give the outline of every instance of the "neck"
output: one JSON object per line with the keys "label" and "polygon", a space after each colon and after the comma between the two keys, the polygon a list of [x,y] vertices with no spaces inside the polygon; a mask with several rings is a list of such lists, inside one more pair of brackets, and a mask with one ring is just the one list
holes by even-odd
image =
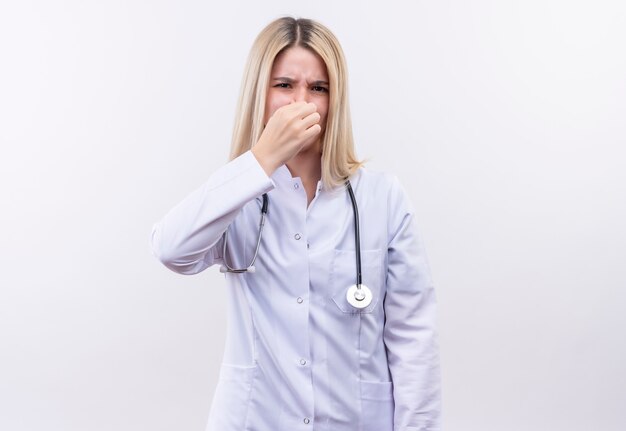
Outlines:
{"label": "neck", "polygon": [[311,151],[300,152],[285,164],[293,177],[300,177],[307,195],[307,208],[314,198],[316,194],[317,184],[321,177],[321,157],[320,152],[314,149]]}
{"label": "neck", "polygon": [[285,164],[293,177],[300,177],[305,186],[310,185],[316,186],[318,181],[321,179],[321,155],[314,147],[310,151],[300,152]]}

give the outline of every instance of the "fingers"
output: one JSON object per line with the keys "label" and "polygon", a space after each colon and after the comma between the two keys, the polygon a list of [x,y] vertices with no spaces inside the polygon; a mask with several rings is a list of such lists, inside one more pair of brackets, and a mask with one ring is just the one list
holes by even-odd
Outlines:
{"label": "fingers", "polygon": [[305,117],[313,113],[317,112],[317,106],[313,103],[308,103],[302,102],[303,104],[300,111],[298,112],[304,117]]}
{"label": "fingers", "polygon": [[287,105],[285,105],[277,109],[276,112],[283,111],[286,115],[290,116],[290,114],[296,117],[303,118],[317,111],[317,107],[314,103],[310,102],[309,103],[302,101],[298,102],[293,102]]}
{"label": "fingers", "polygon": [[271,116],[259,140],[260,148],[256,151],[267,151],[268,154],[273,154],[284,163],[286,161],[290,159],[305,145],[309,142],[317,138],[322,129],[320,124],[321,116],[317,111],[317,105],[314,103],[309,103],[302,101],[284,105],[277,109]]}
{"label": "fingers", "polygon": [[308,129],[315,124],[317,124],[320,122],[321,116],[317,111],[317,107],[314,103],[298,102],[293,107],[294,110],[293,115],[294,115],[293,119],[300,119],[301,121],[299,127],[303,127],[304,129]]}
{"label": "fingers", "polygon": [[306,130],[315,124],[318,124],[321,118],[320,114],[316,111],[312,113],[305,117],[304,117],[302,121],[305,128]]}
{"label": "fingers", "polygon": [[272,116],[277,124],[282,124],[285,126],[290,123],[294,131],[301,131],[309,129],[312,126],[319,123],[321,119],[321,115],[317,112],[317,106],[313,103],[302,102],[293,102],[287,105],[284,105],[276,110]]}
{"label": "fingers", "polygon": [[305,141],[310,139],[314,137],[320,133],[321,131],[321,127],[319,124],[315,124],[310,127],[304,131],[303,136],[303,140]]}

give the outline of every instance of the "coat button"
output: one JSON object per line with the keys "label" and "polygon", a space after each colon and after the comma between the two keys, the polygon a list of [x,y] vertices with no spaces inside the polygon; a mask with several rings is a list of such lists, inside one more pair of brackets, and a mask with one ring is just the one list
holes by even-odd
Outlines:
{"label": "coat button", "polygon": [[299,189],[299,184],[297,183],[294,184],[294,189],[297,189],[295,190]]}
{"label": "coat button", "polygon": [[306,365],[307,361],[304,359],[300,359],[300,364],[302,365]]}
{"label": "coat button", "polygon": [[294,236],[294,237],[296,240],[300,240],[301,239],[301,235],[298,233],[297,232]]}
{"label": "coat button", "polygon": [[304,422],[305,424],[309,424],[310,421],[309,418],[304,418]]}
{"label": "coat button", "polygon": [[297,300],[298,303],[302,303],[303,301],[304,300],[300,297],[298,297]]}

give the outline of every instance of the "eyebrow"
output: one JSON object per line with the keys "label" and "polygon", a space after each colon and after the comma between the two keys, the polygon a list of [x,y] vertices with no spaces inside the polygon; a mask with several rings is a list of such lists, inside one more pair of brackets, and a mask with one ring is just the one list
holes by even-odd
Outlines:
{"label": "eyebrow", "polygon": [[[292,83],[296,81],[291,78],[287,77],[276,77],[271,80],[276,81],[283,81],[288,83]],[[322,80],[316,80],[311,83],[311,85],[329,85],[329,82]]]}

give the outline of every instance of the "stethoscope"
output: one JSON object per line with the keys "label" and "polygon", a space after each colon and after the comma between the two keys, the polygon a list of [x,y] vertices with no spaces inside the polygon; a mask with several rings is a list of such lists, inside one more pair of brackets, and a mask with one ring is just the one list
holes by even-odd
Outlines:
{"label": "stethoscope", "polygon": [[[367,307],[372,302],[372,294],[370,289],[362,283],[361,266],[361,257],[358,208],[351,185],[349,180],[346,180],[345,184],[349,194],[353,208],[355,227],[356,271],[356,284],[348,287],[346,294],[347,301],[355,308],[360,309]],[[255,251],[251,262],[247,267],[238,269],[231,267],[226,260],[227,252],[227,236],[228,230],[224,231],[223,252],[223,264],[220,268],[220,272],[225,273],[244,273],[248,272],[253,273],[256,271],[254,264],[257,258],[260,246],[262,234],[268,207],[268,199],[267,194],[262,194],[261,218]]]}

